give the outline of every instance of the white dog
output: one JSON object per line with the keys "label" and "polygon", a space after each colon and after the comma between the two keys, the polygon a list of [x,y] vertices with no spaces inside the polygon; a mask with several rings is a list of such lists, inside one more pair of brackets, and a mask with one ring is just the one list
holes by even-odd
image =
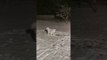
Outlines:
{"label": "white dog", "polygon": [[52,29],[48,27],[47,26],[46,30],[49,36],[55,36],[56,29]]}

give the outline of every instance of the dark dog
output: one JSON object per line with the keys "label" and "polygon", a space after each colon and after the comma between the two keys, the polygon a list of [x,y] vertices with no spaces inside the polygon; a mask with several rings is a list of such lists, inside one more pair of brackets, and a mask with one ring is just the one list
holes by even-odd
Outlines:
{"label": "dark dog", "polygon": [[26,31],[27,34],[31,34],[30,35],[35,42],[36,40],[36,22],[34,22],[30,25],[32,26],[28,29]]}
{"label": "dark dog", "polygon": [[36,30],[34,29],[28,29],[27,28],[26,33],[30,34],[30,35],[35,42],[36,40]]}

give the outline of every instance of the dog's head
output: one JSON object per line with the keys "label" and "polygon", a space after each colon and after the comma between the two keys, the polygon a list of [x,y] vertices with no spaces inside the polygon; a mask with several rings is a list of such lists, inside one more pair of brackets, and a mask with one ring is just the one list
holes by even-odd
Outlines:
{"label": "dog's head", "polygon": [[50,28],[48,27],[47,26],[45,30],[48,34],[48,32]]}
{"label": "dog's head", "polygon": [[51,28],[47,27],[46,26],[46,30],[49,30]]}

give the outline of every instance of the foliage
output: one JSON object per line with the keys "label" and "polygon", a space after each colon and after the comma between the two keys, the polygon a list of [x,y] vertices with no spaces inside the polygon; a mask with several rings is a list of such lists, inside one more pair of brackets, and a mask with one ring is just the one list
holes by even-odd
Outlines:
{"label": "foliage", "polygon": [[64,20],[67,24],[68,20],[70,20],[71,14],[71,8],[67,6],[61,5],[58,11],[57,13],[56,11],[56,17],[57,17],[63,20]]}
{"label": "foliage", "polygon": [[57,7],[55,17],[59,18],[59,19],[63,20],[67,23],[69,19],[70,21],[71,13],[71,0],[58,0],[56,1],[57,3]]}
{"label": "foliage", "polygon": [[62,5],[71,6],[71,0],[38,0],[37,3],[37,14],[55,14],[57,10],[58,11],[59,10],[59,6]]}

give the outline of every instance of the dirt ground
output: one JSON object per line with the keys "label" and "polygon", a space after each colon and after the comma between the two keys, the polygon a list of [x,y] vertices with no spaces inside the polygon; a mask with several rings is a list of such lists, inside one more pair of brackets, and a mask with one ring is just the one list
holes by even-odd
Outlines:
{"label": "dirt ground", "polygon": [[71,42],[72,46],[72,60],[107,60],[107,37],[106,39],[107,35],[107,7],[106,9],[107,5],[103,4],[105,5],[101,4],[98,4],[97,7],[97,11],[98,12],[94,13],[91,8],[84,6],[80,8],[76,7],[73,7],[72,12],[72,44]]}

